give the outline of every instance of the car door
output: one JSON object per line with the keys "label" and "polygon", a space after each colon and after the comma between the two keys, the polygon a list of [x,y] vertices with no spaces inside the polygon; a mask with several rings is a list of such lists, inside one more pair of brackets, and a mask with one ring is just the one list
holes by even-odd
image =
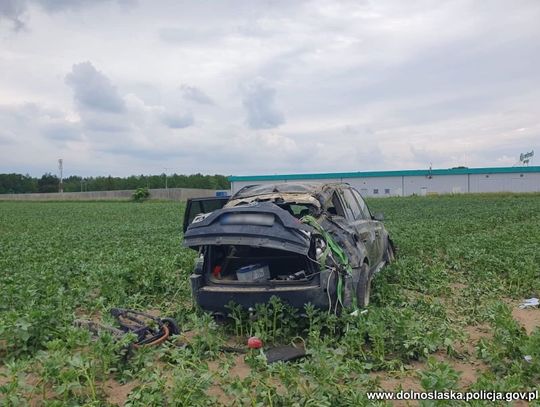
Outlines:
{"label": "car door", "polygon": [[365,246],[369,263],[371,267],[375,266],[379,261],[379,253],[377,245],[377,238],[370,218],[366,216],[355,197],[351,188],[343,188],[340,195],[341,195],[343,202],[345,214],[350,224],[354,229],[356,233],[356,239],[359,245]]}
{"label": "car door", "polygon": [[368,221],[374,233],[375,237],[373,245],[373,249],[375,254],[376,265],[377,264],[382,261],[383,256],[387,237],[385,229],[383,223],[379,221],[373,219],[368,207],[364,200],[358,191],[353,188],[350,188],[361,209],[363,213],[364,218]]}
{"label": "car door", "polygon": [[187,200],[184,216],[183,228],[184,234],[188,227],[192,222],[195,217],[200,214],[209,213],[222,208],[228,202],[229,198],[228,196],[220,196],[216,197],[192,198]]}

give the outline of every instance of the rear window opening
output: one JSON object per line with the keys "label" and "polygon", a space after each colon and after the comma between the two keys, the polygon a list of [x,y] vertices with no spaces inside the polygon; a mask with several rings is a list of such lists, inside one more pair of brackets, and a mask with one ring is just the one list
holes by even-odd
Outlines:
{"label": "rear window opening", "polygon": [[313,210],[314,208],[310,205],[299,204],[291,203],[276,203],[279,207],[287,211],[293,216],[298,219],[300,219],[305,216],[309,215],[313,215]]}
{"label": "rear window opening", "polygon": [[[308,215],[316,215],[317,209],[313,205],[309,204],[305,204],[290,202],[286,202],[280,199],[274,200],[269,199],[267,200],[256,200],[259,202],[269,202],[273,203],[282,209],[286,211],[295,218],[300,219]],[[236,206],[246,205],[246,203],[240,201]]]}
{"label": "rear window opening", "polygon": [[312,282],[318,274],[318,265],[306,256],[282,250],[258,247],[235,245],[213,246],[207,247],[208,252],[207,261],[205,268],[208,281],[217,284],[266,284],[270,283],[283,284],[295,284]]}

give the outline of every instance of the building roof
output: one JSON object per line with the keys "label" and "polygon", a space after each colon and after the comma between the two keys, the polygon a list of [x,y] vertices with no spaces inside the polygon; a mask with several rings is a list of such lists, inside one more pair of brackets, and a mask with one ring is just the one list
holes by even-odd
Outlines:
{"label": "building roof", "polygon": [[228,181],[262,181],[285,180],[307,180],[330,179],[358,178],[379,177],[414,176],[426,176],[476,174],[516,173],[523,173],[540,172],[540,166],[523,166],[521,167],[499,167],[477,168],[464,168],[412,170],[382,171],[349,172],[333,173],[318,173],[296,174],[268,175],[236,176],[230,176]]}

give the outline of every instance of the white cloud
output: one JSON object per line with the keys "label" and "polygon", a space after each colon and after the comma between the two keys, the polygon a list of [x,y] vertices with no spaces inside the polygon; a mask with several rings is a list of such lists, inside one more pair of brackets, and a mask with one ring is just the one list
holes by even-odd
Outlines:
{"label": "white cloud", "polygon": [[335,171],[406,168],[447,167],[456,165],[483,166],[509,164],[524,150],[539,149],[540,115],[540,30],[540,2],[524,0],[519,7],[502,0],[490,3],[490,7],[468,0],[435,3],[418,0],[405,3],[395,0],[371,2],[317,0],[301,2],[250,2],[230,4],[226,2],[192,2],[182,5],[172,0],[156,2],[97,1],[6,0],[0,3],[0,172],[51,172],[60,153],[72,172],[89,174],[160,172],[165,165],[183,172],[257,173]]}

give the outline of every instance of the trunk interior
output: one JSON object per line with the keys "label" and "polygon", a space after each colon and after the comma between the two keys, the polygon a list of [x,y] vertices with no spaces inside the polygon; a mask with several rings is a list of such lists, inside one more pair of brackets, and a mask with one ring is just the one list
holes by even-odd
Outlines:
{"label": "trunk interior", "polygon": [[312,282],[318,274],[318,265],[305,256],[287,251],[258,247],[232,245],[228,246],[207,246],[209,263],[205,265],[208,280],[215,284],[299,284]]}

